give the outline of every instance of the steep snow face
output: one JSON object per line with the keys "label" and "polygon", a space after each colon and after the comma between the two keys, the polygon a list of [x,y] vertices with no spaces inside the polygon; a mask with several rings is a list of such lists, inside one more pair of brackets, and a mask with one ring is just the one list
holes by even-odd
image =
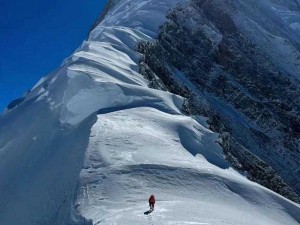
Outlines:
{"label": "steep snow face", "polygon": [[[182,224],[299,224],[299,205],[295,204],[271,191],[251,182],[230,168],[223,155],[221,147],[216,143],[218,135],[207,129],[205,118],[193,119],[182,114],[183,98],[171,93],[148,88],[149,82],[139,72],[139,63],[142,55],[134,50],[140,41],[152,41],[165,19],[167,11],[183,1],[133,0],[120,1],[107,13],[105,18],[94,28],[89,37],[75,53],[67,59],[59,69],[41,80],[28,94],[23,101],[5,113],[0,119],[0,196],[0,220],[2,224],[21,225],[55,224],[55,225],[80,224]],[[142,213],[147,210],[147,197],[152,193],[156,195],[157,201],[155,211],[148,217]]]}
{"label": "steep snow face", "polygon": [[234,8],[237,9],[232,15],[238,27],[259,46],[271,57],[274,63],[280,65],[281,68],[300,81],[300,64],[299,60],[300,56],[300,34],[299,30],[300,16],[300,3],[292,0],[282,2],[278,1],[266,0],[258,2],[254,0],[247,1],[241,0],[233,1]]}
{"label": "steep snow face", "polygon": [[[114,7],[108,12],[103,20],[97,26],[98,28],[105,27],[117,27],[119,26],[128,28],[132,30],[138,31],[153,38],[157,36],[158,30],[165,20],[165,16],[168,11],[176,6],[179,2],[187,2],[187,0],[181,0],[165,1],[153,0],[149,1],[143,0],[134,0],[114,1],[112,0],[111,3]],[[99,29],[95,28],[92,32],[93,33]]]}
{"label": "steep snow face", "polygon": [[[81,172],[81,179],[80,192],[76,202],[77,210],[87,218],[92,219],[94,224],[164,224],[168,225],[177,224],[288,224],[299,224],[299,206],[260,186],[249,181],[231,169],[220,169],[228,166],[219,156],[220,148],[214,141],[218,136],[191,119],[181,115],[171,115],[158,110],[142,107],[144,108],[121,110],[98,115],[98,122],[93,126],[85,161],[84,168]],[[148,216],[142,214],[148,209],[147,198],[154,193],[157,200],[154,212]],[[210,154],[213,161],[210,161]]]}
{"label": "steep snow face", "polygon": [[[293,67],[293,62],[299,61],[300,50],[296,43],[299,39],[283,20],[282,15],[272,12],[271,6],[293,10],[297,16],[300,8],[292,1],[281,2],[253,1],[253,5],[248,5],[247,1],[193,0],[186,4],[177,7],[168,15],[169,21],[162,26],[158,39],[155,43],[144,43],[139,45],[139,49],[145,56],[141,65],[141,72],[150,79],[153,87],[160,88],[164,86],[174,93],[188,97],[187,111],[193,114],[201,113],[209,117],[210,125],[217,131],[223,134],[227,148],[226,153],[236,167],[243,171],[248,171],[247,176],[291,199],[300,202],[300,198],[296,195],[300,193],[299,170],[299,162],[300,92],[299,82],[296,78],[300,70],[294,70],[294,75],[289,72]],[[288,47],[274,44],[274,36],[284,39],[288,46],[294,46],[293,51]],[[285,51],[286,56],[282,56],[278,48]],[[255,29],[247,32],[255,24]],[[284,67],[283,62],[288,62]],[[158,81],[158,76],[162,82]]]}
{"label": "steep snow face", "polygon": [[[278,224],[286,223],[296,225],[299,221],[299,206],[292,203],[287,203],[277,195],[249,181],[231,169],[228,169],[228,164],[224,161],[220,147],[216,143],[217,135],[206,129],[206,123],[183,116],[179,113],[168,112],[152,106],[141,105],[141,107],[112,108],[98,111],[97,123],[93,126],[83,170],[80,175],[80,187],[76,202],[76,210],[85,217],[92,220],[94,224],[141,224],[145,223],[174,224]],[[129,4],[133,1],[124,1],[111,10],[104,19],[90,34],[89,41],[113,43],[129,55],[139,41],[144,40],[152,42],[156,34],[158,26],[156,18],[164,18],[164,15],[157,15],[157,7],[161,8],[161,4],[166,5],[168,1],[161,2],[149,1],[150,6],[146,4]],[[157,200],[157,208],[151,216],[145,217],[143,212],[147,206],[147,197],[152,193],[156,194]],[[275,209],[284,207],[289,214],[285,212],[275,213]],[[223,38],[213,35],[217,43]],[[164,92],[156,91],[163,97]],[[151,13],[147,14],[149,10],[156,9]],[[150,24],[157,24],[153,28]]]}

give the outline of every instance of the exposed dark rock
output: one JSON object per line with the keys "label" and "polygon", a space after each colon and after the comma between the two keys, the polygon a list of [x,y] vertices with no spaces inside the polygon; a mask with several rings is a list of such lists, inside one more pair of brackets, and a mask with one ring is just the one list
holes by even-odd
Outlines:
{"label": "exposed dark rock", "polygon": [[258,46],[240,32],[230,15],[211,1],[194,0],[185,5],[180,5],[168,14],[168,22],[163,25],[156,43],[142,43],[138,46],[138,50],[145,55],[140,65],[140,71],[150,82],[151,87],[169,91],[187,98],[183,111],[190,115],[200,114],[209,118],[210,128],[221,134],[221,143],[228,160],[232,163],[233,167],[246,174],[248,178],[265,186],[296,202],[300,202],[300,179],[299,175],[300,159],[300,138],[299,134],[300,120],[300,85],[273,62],[269,58]]}
{"label": "exposed dark rock", "polygon": [[25,97],[21,97],[21,98],[16,99],[9,103],[7,107],[8,110],[9,108],[9,110],[15,107],[20,104],[24,101]]}

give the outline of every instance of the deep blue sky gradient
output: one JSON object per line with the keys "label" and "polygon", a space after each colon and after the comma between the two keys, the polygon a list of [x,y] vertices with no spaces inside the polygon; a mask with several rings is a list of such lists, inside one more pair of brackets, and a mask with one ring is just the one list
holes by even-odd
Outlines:
{"label": "deep blue sky gradient", "polygon": [[8,103],[17,98],[22,96],[26,91],[32,88],[39,79],[58,67],[62,63],[63,59],[69,56],[82,42],[86,38],[90,28],[101,12],[107,0],[28,0],[24,1],[18,0],[5,0],[1,1],[0,14],[0,113],[5,108]]}

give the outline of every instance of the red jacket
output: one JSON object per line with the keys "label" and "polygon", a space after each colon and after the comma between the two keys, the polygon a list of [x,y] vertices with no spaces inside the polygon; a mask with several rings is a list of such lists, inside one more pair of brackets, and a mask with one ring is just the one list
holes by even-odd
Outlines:
{"label": "red jacket", "polygon": [[151,204],[155,204],[155,198],[152,194],[149,199],[149,203]]}

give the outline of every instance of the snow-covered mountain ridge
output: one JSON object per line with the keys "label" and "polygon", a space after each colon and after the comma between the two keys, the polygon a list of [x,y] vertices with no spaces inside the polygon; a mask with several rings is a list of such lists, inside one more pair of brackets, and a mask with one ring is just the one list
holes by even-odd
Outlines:
{"label": "snow-covered mountain ridge", "polygon": [[[76,52],[65,61],[61,68],[44,78],[21,100],[16,102],[0,119],[0,197],[0,223],[11,225],[64,224],[247,224],[299,224],[299,205],[259,185],[248,180],[230,167],[223,154],[222,148],[217,142],[219,135],[208,129],[206,119],[200,116],[190,117],[183,114],[184,98],[169,92],[149,88],[150,83],[140,72],[140,62],[144,56],[136,51],[137,45],[142,42],[154,42],[154,38],[158,36],[159,28],[167,20],[166,16],[169,10],[186,1],[126,0],[115,2],[100,22],[91,32],[88,38]],[[143,213],[147,208],[147,199],[153,192],[157,199],[155,211],[147,217]]]}
{"label": "snow-covered mountain ridge", "polygon": [[[167,89],[188,98],[187,105],[187,111],[192,114],[199,113],[210,118],[211,128],[223,135],[222,144],[228,158],[235,167],[241,171],[246,171],[249,178],[299,203],[299,198],[295,192],[300,193],[299,184],[300,151],[299,147],[300,107],[300,100],[299,69],[294,69],[295,73],[290,73],[292,67],[299,66],[300,49],[298,44],[299,40],[299,34],[289,27],[289,23],[295,22],[299,16],[300,9],[299,5],[293,1],[275,4],[271,1],[253,2],[249,4],[243,1],[191,1],[178,7],[168,14],[169,21],[161,29],[158,41],[151,44],[145,43],[140,45],[140,51],[146,55],[141,65],[143,74],[150,79],[153,87]],[[281,36],[284,43],[276,42]],[[284,49],[286,56],[281,55]],[[275,10],[281,8],[281,13]],[[156,80],[158,76],[162,83]],[[260,18],[256,11],[260,12]],[[254,13],[252,8],[257,9]]]}

